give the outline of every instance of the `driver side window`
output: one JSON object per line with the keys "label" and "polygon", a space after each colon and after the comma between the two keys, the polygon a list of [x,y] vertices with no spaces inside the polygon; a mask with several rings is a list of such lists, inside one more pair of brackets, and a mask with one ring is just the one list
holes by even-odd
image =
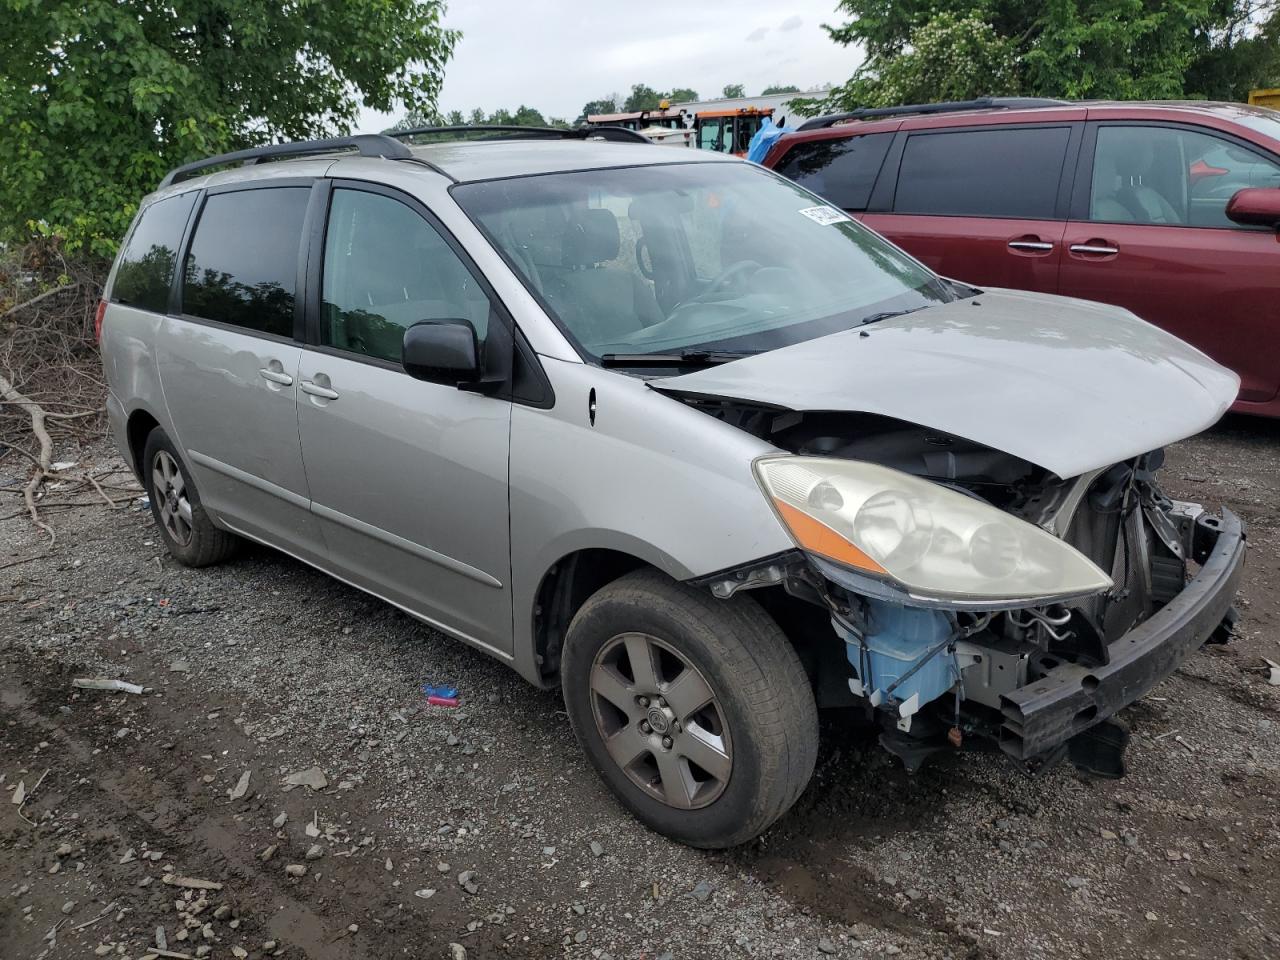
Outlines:
{"label": "driver side window", "polygon": [[1093,173],[1090,220],[1102,222],[1245,229],[1226,218],[1225,207],[1234,193],[1247,187],[1280,187],[1280,164],[1220,137],[1187,129],[1118,125],[1099,127]]}
{"label": "driver side window", "polygon": [[340,187],[333,192],[325,242],[321,313],[321,343],[346,351],[399,364],[405,329],[422,320],[464,319],[472,324],[483,347],[490,321],[491,303],[470,272],[437,230],[409,206],[384,195]]}

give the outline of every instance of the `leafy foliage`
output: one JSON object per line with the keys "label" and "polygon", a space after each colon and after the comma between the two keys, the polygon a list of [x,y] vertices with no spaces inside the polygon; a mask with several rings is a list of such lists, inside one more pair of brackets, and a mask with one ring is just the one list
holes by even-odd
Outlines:
{"label": "leafy foliage", "polygon": [[661,103],[664,99],[671,103],[684,102],[698,99],[698,93],[690,88],[675,88],[668,92],[655,89],[646,84],[640,83],[632,85],[630,94],[623,101],[617,93],[611,98],[605,98],[588,102],[583,109],[582,117],[604,113],[623,112],[633,112],[659,109]]}
{"label": "leafy foliage", "polygon": [[745,97],[745,91],[744,84],[729,84],[723,87],[722,92],[722,97],[726,99],[735,99]]}
{"label": "leafy foliage", "polygon": [[773,85],[765,87],[760,96],[765,96],[792,93],[797,93],[801,92],[799,87],[792,85]]}
{"label": "leafy foliage", "polygon": [[1280,2],[1276,0],[842,0],[838,8],[851,19],[843,24],[824,28],[837,43],[860,46],[867,54],[862,68],[820,106],[831,109],[968,98],[998,94],[1116,99],[1197,98],[1244,100],[1250,88],[1280,85]]}
{"label": "leafy foliage", "polygon": [[497,125],[506,125],[568,128],[570,124],[566,120],[558,118],[546,118],[539,110],[522,104],[513,111],[502,108],[487,114],[481,108],[476,108],[467,113],[456,109],[443,114],[437,111],[411,111],[386,131],[392,133],[426,126]]}
{"label": "leafy foliage", "polygon": [[912,30],[909,39],[911,55],[900,55],[888,61],[874,83],[864,81],[857,97],[868,106],[970,99],[979,90],[992,95],[1012,94],[1017,90],[1016,55],[1013,42],[997,35],[993,28],[974,17],[958,18],[949,13],[943,13]]}
{"label": "leafy foliage", "polygon": [[22,241],[34,234],[59,238],[65,249],[109,256],[128,225],[138,201],[172,167],[192,159],[280,139],[302,139],[348,132],[362,105],[385,112],[401,101],[412,111],[432,109],[457,34],[442,27],[443,0],[295,0],[287,4],[237,0],[173,0],[159,5],[111,0],[0,0],[0,227],[0,239]]}
{"label": "leafy foliage", "polygon": [[582,118],[594,115],[610,114],[614,113],[621,112],[616,97],[610,97],[587,102],[582,109],[580,116]]}

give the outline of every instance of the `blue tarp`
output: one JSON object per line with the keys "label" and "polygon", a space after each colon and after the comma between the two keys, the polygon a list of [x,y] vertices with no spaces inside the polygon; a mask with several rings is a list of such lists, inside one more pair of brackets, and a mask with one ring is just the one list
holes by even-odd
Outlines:
{"label": "blue tarp", "polygon": [[747,160],[757,163],[761,163],[772,146],[782,134],[792,132],[792,128],[774,125],[771,118],[766,117],[762,126],[751,139],[746,157]]}

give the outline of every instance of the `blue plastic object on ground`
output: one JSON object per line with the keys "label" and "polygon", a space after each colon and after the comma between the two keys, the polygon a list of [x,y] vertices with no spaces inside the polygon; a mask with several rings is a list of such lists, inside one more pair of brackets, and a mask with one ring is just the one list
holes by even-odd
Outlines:
{"label": "blue plastic object on ground", "polygon": [[458,691],[456,685],[446,684],[425,684],[421,686],[422,693],[428,697],[436,696],[445,699],[457,699]]}
{"label": "blue plastic object on ground", "polygon": [[774,125],[771,118],[766,117],[763,124],[750,141],[747,153],[746,159],[757,164],[761,163],[777,139],[781,137],[783,133],[791,132],[791,128]]}

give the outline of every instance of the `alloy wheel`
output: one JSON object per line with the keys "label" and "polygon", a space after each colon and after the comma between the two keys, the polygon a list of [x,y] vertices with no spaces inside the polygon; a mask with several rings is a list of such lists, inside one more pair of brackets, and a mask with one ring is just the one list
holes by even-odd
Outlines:
{"label": "alloy wheel", "polygon": [[152,468],[152,495],[155,500],[162,525],[179,545],[187,546],[193,537],[191,505],[186,492],[183,475],[175,459],[165,450],[159,450],[154,456]]}
{"label": "alloy wheel", "polygon": [[728,783],[733,764],[730,732],[718,698],[703,674],[669,644],[641,632],[617,635],[602,646],[592,665],[590,677],[592,712],[607,753],[635,785],[663,803],[680,810],[705,807],[719,797]]}

